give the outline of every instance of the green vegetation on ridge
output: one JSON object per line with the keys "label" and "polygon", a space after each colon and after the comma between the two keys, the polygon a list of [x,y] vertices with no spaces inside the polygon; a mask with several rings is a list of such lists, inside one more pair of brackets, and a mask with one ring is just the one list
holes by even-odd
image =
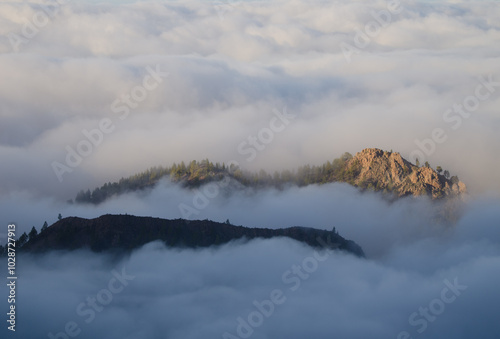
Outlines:
{"label": "green vegetation on ridge", "polygon": [[275,188],[280,189],[288,185],[305,186],[312,184],[323,184],[335,182],[345,182],[364,190],[381,191],[387,193],[393,193],[399,197],[409,195],[429,195],[433,198],[440,198],[465,192],[465,185],[459,181],[457,177],[449,177],[449,171],[443,171],[442,167],[438,166],[435,172],[427,161],[423,167],[416,166],[403,159],[399,153],[387,152],[374,148],[370,148],[357,153],[355,157],[348,153],[344,153],[341,157],[317,166],[304,165],[293,171],[285,170],[271,174],[263,170],[256,172],[243,170],[233,165],[229,166],[223,163],[212,163],[207,159],[200,162],[192,161],[187,165],[183,162],[167,167],[153,167],[144,172],[125,178],[113,183],[109,182],[93,190],[79,191],[74,202],[99,204],[112,196],[153,187],[163,178],[169,178],[172,182],[177,183],[188,189],[195,188],[210,182],[222,180],[229,177],[246,187],[259,188]]}
{"label": "green vegetation on ridge", "polygon": [[212,181],[218,181],[228,176],[248,187],[273,187],[280,188],[290,184],[301,186],[312,184],[322,184],[336,181],[352,183],[357,174],[355,168],[347,166],[347,162],[354,157],[349,153],[344,153],[341,157],[317,166],[306,165],[298,168],[296,171],[284,170],[280,172],[276,171],[271,175],[264,170],[257,172],[244,171],[234,166],[228,166],[223,163],[213,163],[206,159],[200,162],[193,160],[187,166],[183,161],[179,164],[174,164],[170,167],[154,167],[145,171],[113,183],[109,182],[93,190],[81,191],[76,195],[75,202],[99,204],[112,196],[152,187],[165,177],[169,177],[171,181],[178,183],[188,188],[195,188]]}

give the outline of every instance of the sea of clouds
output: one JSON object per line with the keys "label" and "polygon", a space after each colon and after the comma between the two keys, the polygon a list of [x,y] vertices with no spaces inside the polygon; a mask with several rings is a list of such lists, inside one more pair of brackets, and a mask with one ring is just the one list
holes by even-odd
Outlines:
{"label": "sea of clouds", "polygon": [[[160,243],[151,243],[123,258],[81,251],[18,256],[18,316],[18,334],[26,338],[50,337],[67,333],[82,338],[272,338],[280,337],[301,338],[310,336],[320,338],[467,338],[478,335],[482,338],[496,338],[500,329],[496,318],[497,314],[500,254],[500,199],[494,197],[469,199],[452,207],[423,198],[407,198],[391,203],[374,193],[361,193],[344,183],[318,186],[258,191],[247,190],[222,192],[193,218],[223,221],[229,219],[233,224],[274,228],[298,225],[331,230],[334,226],[342,236],[354,240],[363,247],[367,258],[358,258],[347,253],[319,251],[286,238],[234,242],[217,248],[201,249],[167,249]],[[179,200],[189,205],[197,195],[196,191],[187,191],[165,181],[152,191],[121,196],[98,206],[70,205],[63,213],[91,218],[106,213],[124,213],[176,218],[182,216],[178,206]],[[50,205],[43,201],[32,205],[37,216],[57,213]],[[451,224],[440,217],[444,208],[452,208],[460,218]],[[1,285],[0,291],[7,296],[7,286]]]}
{"label": "sea of clouds", "polygon": [[[150,244],[121,259],[81,251],[18,257],[18,336],[29,339],[54,336],[88,338],[344,338],[498,338],[498,321],[500,245],[500,157],[499,115],[500,9],[494,1],[402,1],[399,5],[382,1],[68,1],[17,1],[0,3],[0,228],[4,242],[8,223],[16,222],[18,234],[57,220],[57,215],[93,218],[108,212],[170,218],[186,217],[180,205],[194,206],[190,219],[209,219],[243,226],[276,228],[296,225],[336,230],[362,246],[368,258],[357,258],[347,254],[318,252],[289,239],[257,240],[201,250],[164,249],[160,243]],[[397,151],[410,160],[420,150],[420,160],[449,170],[467,184],[471,195],[456,205],[432,202],[424,198],[407,198],[391,203],[374,193],[361,193],[345,183],[278,190],[234,190],[226,188],[203,202],[197,200],[198,191],[189,191],[163,180],[155,189],[118,196],[98,206],[66,204],[79,190],[96,187],[154,166],[205,159],[222,162],[237,161],[242,168],[274,171],[306,164],[320,164],[347,151],[354,153],[370,146]],[[272,299],[278,302],[269,316],[255,305]],[[252,135],[261,141],[250,161],[248,149]],[[293,272],[295,266],[309,269],[306,279]],[[288,114],[290,123],[279,125],[278,115]],[[87,305],[89,298],[103,301],[94,309]],[[450,210],[457,218],[451,222],[442,219]],[[7,285],[1,284],[0,293],[7,297]]]}

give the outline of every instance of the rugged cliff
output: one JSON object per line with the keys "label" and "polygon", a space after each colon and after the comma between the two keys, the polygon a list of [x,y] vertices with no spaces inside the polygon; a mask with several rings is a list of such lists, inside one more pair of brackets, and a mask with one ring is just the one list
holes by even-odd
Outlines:
{"label": "rugged cliff", "polygon": [[403,158],[399,153],[393,152],[388,152],[374,148],[369,148],[357,153],[346,165],[346,171],[352,173],[351,183],[357,186],[365,189],[382,190],[392,192],[398,196],[416,195],[415,196],[428,194],[433,198],[440,198],[458,196],[466,192],[466,185],[454,178],[449,179],[429,167],[419,167],[412,164]]}

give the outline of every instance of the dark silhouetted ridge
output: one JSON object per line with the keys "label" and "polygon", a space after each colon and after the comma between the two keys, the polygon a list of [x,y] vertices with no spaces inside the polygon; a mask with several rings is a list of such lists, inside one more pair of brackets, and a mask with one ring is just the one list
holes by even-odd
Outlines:
{"label": "dark silhouetted ridge", "polygon": [[89,249],[95,252],[118,250],[130,251],[150,242],[160,240],[168,247],[197,248],[224,244],[237,239],[244,239],[248,240],[258,238],[288,237],[313,247],[345,250],[358,256],[364,256],[361,247],[351,240],[347,240],[334,231],[321,230],[303,227],[293,227],[281,229],[251,228],[205,220],[201,221],[189,221],[182,219],[171,220],[149,217],[141,217],[126,215],[104,215],[98,218],[88,219],[73,217],[65,218],[57,222],[42,232],[35,238],[27,242],[21,249],[27,252],[41,252],[53,250],[66,250]]}

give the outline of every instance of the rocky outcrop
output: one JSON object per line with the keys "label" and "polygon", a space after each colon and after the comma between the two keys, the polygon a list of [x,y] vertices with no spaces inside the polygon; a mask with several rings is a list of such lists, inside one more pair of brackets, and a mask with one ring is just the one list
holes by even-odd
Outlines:
{"label": "rocky outcrop", "polygon": [[364,253],[359,245],[342,237],[336,232],[303,227],[293,227],[282,229],[250,228],[205,220],[190,221],[182,219],[172,220],[148,217],[139,217],[127,215],[105,215],[95,219],[87,219],[71,217],[60,220],[42,232],[23,246],[22,250],[26,252],[40,252],[52,250],[65,250],[88,249],[96,252],[109,251],[121,252],[133,250],[153,241],[162,240],[167,247],[188,248],[195,248],[221,245],[237,239],[248,240],[260,238],[288,237],[313,247],[343,250],[363,257]]}
{"label": "rocky outcrop", "polygon": [[393,152],[388,152],[374,148],[369,148],[355,154],[356,155],[346,163],[346,170],[356,173],[353,182],[356,186],[366,189],[381,190],[391,192],[400,197],[410,195],[428,195],[435,199],[454,196],[458,196],[466,192],[466,186],[456,178],[448,179],[444,176],[439,174],[433,169],[429,167],[419,167],[414,165],[403,158],[399,153]]}

